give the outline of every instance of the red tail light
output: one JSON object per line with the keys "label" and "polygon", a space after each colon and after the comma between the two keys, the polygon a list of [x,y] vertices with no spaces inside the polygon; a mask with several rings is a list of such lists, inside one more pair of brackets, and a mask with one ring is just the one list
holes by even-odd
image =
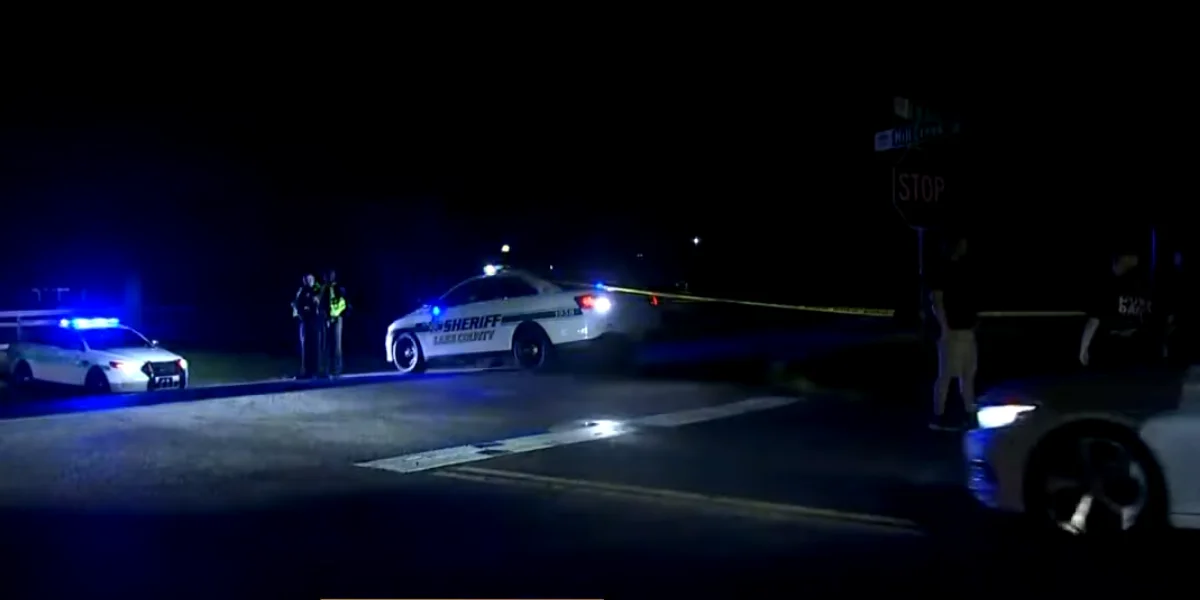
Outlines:
{"label": "red tail light", "polygon": [[579,308],[587,310],[593,308],[595,304],[595,296],[588,294],[590,295],[585,295],[576,297],[575,299],[579,307]]}
{"label": "red tail light", "polygon": [[651,295],[650,298],[650,304],[653,306],[658,306],[659,304],[659,300],[657,296]]}

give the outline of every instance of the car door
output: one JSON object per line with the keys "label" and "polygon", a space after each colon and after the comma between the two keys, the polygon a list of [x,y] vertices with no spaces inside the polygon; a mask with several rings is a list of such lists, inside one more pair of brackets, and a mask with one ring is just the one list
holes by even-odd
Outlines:
{"label": "car door", "polygon": [[85,347],[79,333],[71,328],[50,328],[48,336],[54,351],[53,367],[56,377],[55,382],[70,385],[83,385],[86,378],[86,373],[91,364],[87,361]]}
{"label": "car door", "polygon": [[493,339],[490,349],[494,351],[507,351],[511,349],[513,336],[516,328],[525,317],[532,321],[546,314],[546,307],[537,299],[538,291],[534,286],[517,276],[497,277],[495,283],[497,284],[496,297],[491,303],[494,312],[503,316]]}
{"label": "car door", "polygon": [[64,328],[49,326],[36,326],[23,328],[20,354],[30,365],[35,379],[52,383],[73,384],[71,362],[74,356],[70,349],[82,350],[81,343],[76,333]]}
{"label": "car door", "polygon": [[422,342],[427,357],[466,354],[492,351],[497,346],[496,333],[502,319],[501,314],[497,312],[496,300],[501,298],[502,288],[491,277],[464,282],[442,298],[441,314],[433,318],[427,342]]}

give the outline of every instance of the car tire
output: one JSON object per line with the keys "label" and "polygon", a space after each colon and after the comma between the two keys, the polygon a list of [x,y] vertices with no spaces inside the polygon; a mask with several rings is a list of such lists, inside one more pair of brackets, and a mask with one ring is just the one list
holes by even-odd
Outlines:
{"label": "car tire", "polygon": [[421,345],[415,334],[408,332],[402,332],[393,339],[392,346],[392,352],[393,364],[400,373],[406,375],[422,373],[425,369],[426,363]]}
{"label": "car tire", "polygon": [[91,394],[107,394],[111,392],[111,386],[107,378],[100,369],[94,367],[87,372],[84,385],[86,391]]}
{"label": "car tire", "polygon": [[19,389],[28,387],[34,382],[32,370],[29,364],[26,361],[22,360],[16,363],[11,371],[10,384],[15,388]]}
{"label": "car tire", "polygon": [[541,327],[532,323],[520,325],[514,334],[511,349],[515,363],[520,369],[533,371],[548,369],[553,361],[553,345]]}
{"label": "car tire", "polygon": [[1118,426],[1106,424],[1085,424],[1052,434],[1034,450],[1025,478],[1025,496],[1026,512],[1036,529],[1071,538],[1098,539],[1127,539],[1167,528],[1167,489],[1161,470],[1150,451],[1135,434]]}

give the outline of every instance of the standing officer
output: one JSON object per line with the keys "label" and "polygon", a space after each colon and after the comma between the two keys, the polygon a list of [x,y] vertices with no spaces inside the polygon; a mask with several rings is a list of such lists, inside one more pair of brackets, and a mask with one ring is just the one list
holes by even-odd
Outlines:
{"label": "standing officer", "polygon": [[321,315],[320,289],[313,274],[306,274],[302,279],[302,283],[292,303],[293,317],[299,320],[299,332],[301,363],[299,379],[307,379],[316,375],[323,350],[321,340],[324,333],[324,324]]}
{"label": "standing officer", "polygon": [[343,318],[348,306],[344,289],[337,281],[337,276],[335,271],[331,269],[326,273],[321,296],[322,312],[327,317],[326,326],[326,336],[325,340],[327,349],[325,367],[330,377],[337,377],[342,374],[343,366],[342,340],[343,326]]}

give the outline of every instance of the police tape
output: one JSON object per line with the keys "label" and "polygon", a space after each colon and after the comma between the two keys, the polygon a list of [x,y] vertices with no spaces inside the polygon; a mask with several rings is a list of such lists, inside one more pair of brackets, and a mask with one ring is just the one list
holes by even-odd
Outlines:
{"label": "police tape", "polygon": [[657,297],[659,298],[692,302],[727,304],[773,309],[861,316],[890,317],[894,316],[894,310],[851,307],[826,307],[795,305],[709,297],[644,290],[600,284],[596,286],[606,291]]}
{"label": "police tape", "polygon": [[[782,304],[671,293],[599,284],[595,286],[607,291],[655,297],[688,302],[727,304],[764,308],[856,316],[885,317],[894,317],[895,311],[891,309],[879,309],[855,307],[828,307]],[[1047,318],[1060,317],[1081,317],[1087,314],[1081,311],[985,311],[978,313],[981,318],[1043,317]]]}

